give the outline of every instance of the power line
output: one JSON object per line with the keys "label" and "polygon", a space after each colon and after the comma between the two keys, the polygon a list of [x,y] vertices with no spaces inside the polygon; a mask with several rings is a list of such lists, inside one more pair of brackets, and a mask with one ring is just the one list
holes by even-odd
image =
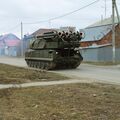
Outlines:
{"label": "power line", "polygon": [[67,16],[79,11],[92,5],[101,0],[97,0],[93,2],[80,8],[73,11],[60,16],[54,18],[48,19],[51,20],[59,19],[59,18]]}
{"label": "power line", "polygon": [[43,21],[31,22],[27,23],[23,22],[23,24],[37,24],[47,22],[50,20],[43,20]]}
{"label": "power line", "polygon": [[20,23],[16,25],[15,26],[8,29],[5,31],[12,31],[16,29],[20,26]]}
{"label": "power line", "polygon": [[6,31],[12,31],[19,27],[20,25],[20,23],[18,24],[17,25],[13,27]]}
{"label": "power line", "polygon": [[50,21],[64,17],[70,15],[79,11],[92,5],[100,1],[101,0],[97,0],[93,2],[80,8],[75,10],[62,15],[55,17],[51,18],[47,20],[40,21],[28,23],[22,23],[25,24],[37,24]]}

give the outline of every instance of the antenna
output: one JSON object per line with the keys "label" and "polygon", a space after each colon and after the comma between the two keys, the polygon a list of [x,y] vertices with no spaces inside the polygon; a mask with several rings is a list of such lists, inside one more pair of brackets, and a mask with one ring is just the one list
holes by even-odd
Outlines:
{"label": "antenna", "polygon": [[106,17],[106,11],[107,9],[106,0],[105,1],[105,19]]}

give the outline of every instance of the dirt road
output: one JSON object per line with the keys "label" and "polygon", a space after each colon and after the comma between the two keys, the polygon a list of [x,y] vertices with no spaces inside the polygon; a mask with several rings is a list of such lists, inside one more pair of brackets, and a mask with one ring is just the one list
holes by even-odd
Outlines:
{"label": "dirt road", "polygon": [[[98,66],[86,64],[81,64],[77,69],[67,70],[61,70],[51,71],[54,72],[58,73],[63,74],[70,77],[74,79],[80,80],[82,79],[83,81],[83,79],[91,81],[95,80],[93,81],[95,81],[107,83],[118,84],[120,85],[120,65],[110,66]],[[14,58],[0,57],[0,63],[3,63],[17,66],[26,67],[27,67],[27,66],[23,58]]]}
{"label": "dirt road", "polygon": [[100,66],[85,64],[81,64],[77,69],[71,70],[63,70],[55,71],[55,72],[64,74],[65,75],[72,76],[70,77],[78,79],[81,78],[85,78],[90,80],[94,80],[92,79],[99,81],[99,82],[103,82],[115,84],[120,84],[120,66]]}

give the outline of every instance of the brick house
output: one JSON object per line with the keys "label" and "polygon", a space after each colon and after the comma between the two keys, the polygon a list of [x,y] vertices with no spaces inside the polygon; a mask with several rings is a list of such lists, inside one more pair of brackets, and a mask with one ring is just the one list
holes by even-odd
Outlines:
{"label": "brick house", "polygon": [[[95,62],[100,61],[98,62],[112,61],[112,24],[109,23],[111,22],[108,23],[107,25],[106,20],[105,20],[100,24],[101,23],[93,25],[79,31],[83,32],[85,37],[81,40],[80,44],[82,53],[84,60],[85,61],[97,61]],[[115,30],[115,38],[116,54],[116,61],[120,61],[120,25],[116,23]],[[112,20],[109,17],[109,22],[110,21]]]}

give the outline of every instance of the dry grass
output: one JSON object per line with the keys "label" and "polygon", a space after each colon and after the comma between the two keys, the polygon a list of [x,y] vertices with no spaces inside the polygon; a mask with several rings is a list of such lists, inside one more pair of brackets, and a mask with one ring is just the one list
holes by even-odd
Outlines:
{"label": "dry grass", "polygon": [[0,64],[0,84],[17,83],[21,83],[35,81],[44,81],[59,80],[68,79],[68,78],[61,75],[59,75],[55,73],[51,73],[46,71],[34,70],[27,69],[13,66],[10,65]]}
{"label": "dry grass", "polygon": [[[21,88],[17,88],[1,89],[0,92],[0,120],[120,120],[120,88],[119,86],[115,86],[102,84],[87,84],[84,83],[80,84],[60,85],[41,87]],[[34,70],[30,70],[22,68],[10,66],[8,65],[0,64],[0,83],[19,83],[35,81],[52,80],[66,79],[65,77],[55,74],[44,71],[45,72]]]}
{"label": "dry grass", "polygon": [[3,120],[120,120],[120,87],[118,86],[107,85],[99,84],[74,84],[72,85],[61,85],[37,88],[33,87],[32,88],[16,89],[15,88],[0,90],[0,119]]}

